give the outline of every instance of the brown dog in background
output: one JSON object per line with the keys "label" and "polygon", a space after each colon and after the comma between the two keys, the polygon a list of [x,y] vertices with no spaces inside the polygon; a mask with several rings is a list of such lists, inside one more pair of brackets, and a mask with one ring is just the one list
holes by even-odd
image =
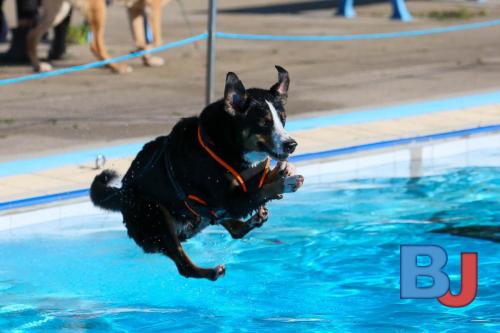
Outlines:
{"label": "brown dog in background", "polygon": [[[151,22],[153,37],[153,46],[158,46],[162,44],[161,27],[161,9],[163,4],[170,0],[117,0],[126,6],[128,13],[130,26],[137,50],[145,50],[148,46],[145,37],[143,16],[146,6],[150,9],[149,21]],[[99,60],[105,60],[110,58],[105,45],[104,36],[106,17],[106,7],[105,0],[71,0],[70,3],[80,10],[86,18],[90,24],[93,37],[90,47],[91,51]],[[40,21],[28,34],[27,43],[28,52],[34,71],[39,72],[44,72],[52,70],[52,66],[48,63],[39,61],[37,47],[41,39],[48,29],[57,24],[57,16],[63,4],[64,0],[42,0],[41,8],[42,14]],[[145,55],[142,60],[146,66],[161,66],[164,62],[162,58],[149,55]],[[132,71],[131,67],[125,64],[111,63],[107,66],[117,73],[127,73]]]}

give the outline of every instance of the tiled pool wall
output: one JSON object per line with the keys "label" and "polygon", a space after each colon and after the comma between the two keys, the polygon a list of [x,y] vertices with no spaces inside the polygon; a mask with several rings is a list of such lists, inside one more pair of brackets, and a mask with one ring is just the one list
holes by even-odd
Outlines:
{"label": "tiled pool wall", "polygon": [[[468,135],[457,139],[431,141],[424,143],[414,143],[393,148],[366,152],[362,151],[351,155],[334,158],[329,158],[306,161],[301,162],[297,170],[305,176],[308,185],[326,182],[339,181],[357,178],[396,177],[420,177],[445,171],[451,167],[458,168],[473,166],[500,166],[500,133],[472,136]],[[498,150],[498,154],[486,157],[477,158],[478,153],[485,150]]]}
{"label": "tiled pool wall", "polygon": [[[410,144],[381,150],[363,151],[354,154],[338,156],[334,158],[313,159],[302,161],[297,164],[298,172],[305,176],[307,187],[329,182],[345,181],[362,178],[401,177],[417,177],[444,172],[451,168],[459,168],[473,166],[500,166],[500,132],[495,134],[467,136],[450,140],[442,140]],[[43,206],[36,206],[14,210],[0,212],[0,232],[15,234],[32,225],[53,221],[58,225],[51,226],[56,229],[62,230],[65,219],[71,218],[72,222],[86,224],[96,215],[103,215],[103,211],[93,206],[86,196],[76,199],[56,202]],[[499,152],[486,156],[480,153],[486,150]],[[116,220],[115,213],[104,213],[111,220]]]}

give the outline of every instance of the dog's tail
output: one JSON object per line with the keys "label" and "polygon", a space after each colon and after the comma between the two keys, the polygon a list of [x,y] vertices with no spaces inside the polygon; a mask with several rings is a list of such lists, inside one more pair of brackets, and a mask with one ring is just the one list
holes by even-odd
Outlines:
{"label": "dog's tail", "polygon": [[119,176],[114,170],[105,170],[95,177],[91,185],[90,192],[90,197],[93,204],[99,207],[107,210],[116,211],[120,211],[122,206],[122,194],[121,189],[114,187],[108,185]]}

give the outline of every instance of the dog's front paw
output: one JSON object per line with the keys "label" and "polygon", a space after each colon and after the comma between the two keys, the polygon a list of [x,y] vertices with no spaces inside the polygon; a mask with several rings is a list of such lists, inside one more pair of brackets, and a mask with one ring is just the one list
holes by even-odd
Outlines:
{"label": "dog's front paw", "polygon": [[303,185],[304,181],[304,177],[301,175],[295,175],[290,177],[286,177],[284,181],[284,193],[288,193],[295,192]]}
{"label": "dog's front paw", "polygon": [[146,55],[142,57],[143,61],[143,64],[148,67],[159,67],[164,65],[165,61],[162,57],[154,56],[150,55]]}
{"label": "dog's front paw", "polygon": [[285,164],[283,168],[282,174],[286,177],[296,176],[296,169],[294,165],[288,162],[279,162]]}
{"label": "dog's front paw", "polygon": [[290,163],[286,162],[279,162],[273,170],[269,174],[265,181],[265,185],[263,189],[263,196],[266,201],[278,199],[278,200],[283,198],[283,193],[288,193],[297,191],[303,184],[305,178],[301,175],[296,175],[296,171],[294,166]]}
{"label": "dog's front paw", "polygon": [[260,206],[257,212],[252,218],[250,222],[252,227],[256,227],[259,228],[268,220],[269,214],[268,209],[264,206]]}
{"label": "dog's front paw", "polygon": [[52,71],[53,69],[52,65],[50,63],[44,62],[40,62],[38,65],[34,66],[34,71],[38,73],[42,73]]}
{"label": "dog's front paw", "polygon": [[284,162],[278,162],[276,166],[273,169],[268,175],[266,178],[266,183],[271,183],[280,179],[293,176],[296,174],[296,170],[294,165],[286,161]]}
{"label": "dog's front paw", "polygon": [[108,66],[114,73],[121,74],[127,74],[132,72],[134,70],[129,65],[122,63],[112,63],[108,64]]}
{"label": "dog's front paw", "polygon": [[210,280],[215,281],[220,277],[224,276],[225,274],[225,266],[223,265],[217,265],[213,270],[213,274]]}

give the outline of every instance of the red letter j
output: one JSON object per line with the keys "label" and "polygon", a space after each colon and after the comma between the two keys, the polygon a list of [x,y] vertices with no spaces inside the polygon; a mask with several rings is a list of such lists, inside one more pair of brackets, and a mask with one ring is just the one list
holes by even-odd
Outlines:
{"label": "red letter j", "polygon": [[444,305],[450,307],[463,307],[471,303],[475,298],[477,294],[478,274],[478,258],[477,253],[473,252],[474,253],[461,253],[461,290],[459,294],[455,295],[451,294],[450,290],[444,295],[437,300]]}

